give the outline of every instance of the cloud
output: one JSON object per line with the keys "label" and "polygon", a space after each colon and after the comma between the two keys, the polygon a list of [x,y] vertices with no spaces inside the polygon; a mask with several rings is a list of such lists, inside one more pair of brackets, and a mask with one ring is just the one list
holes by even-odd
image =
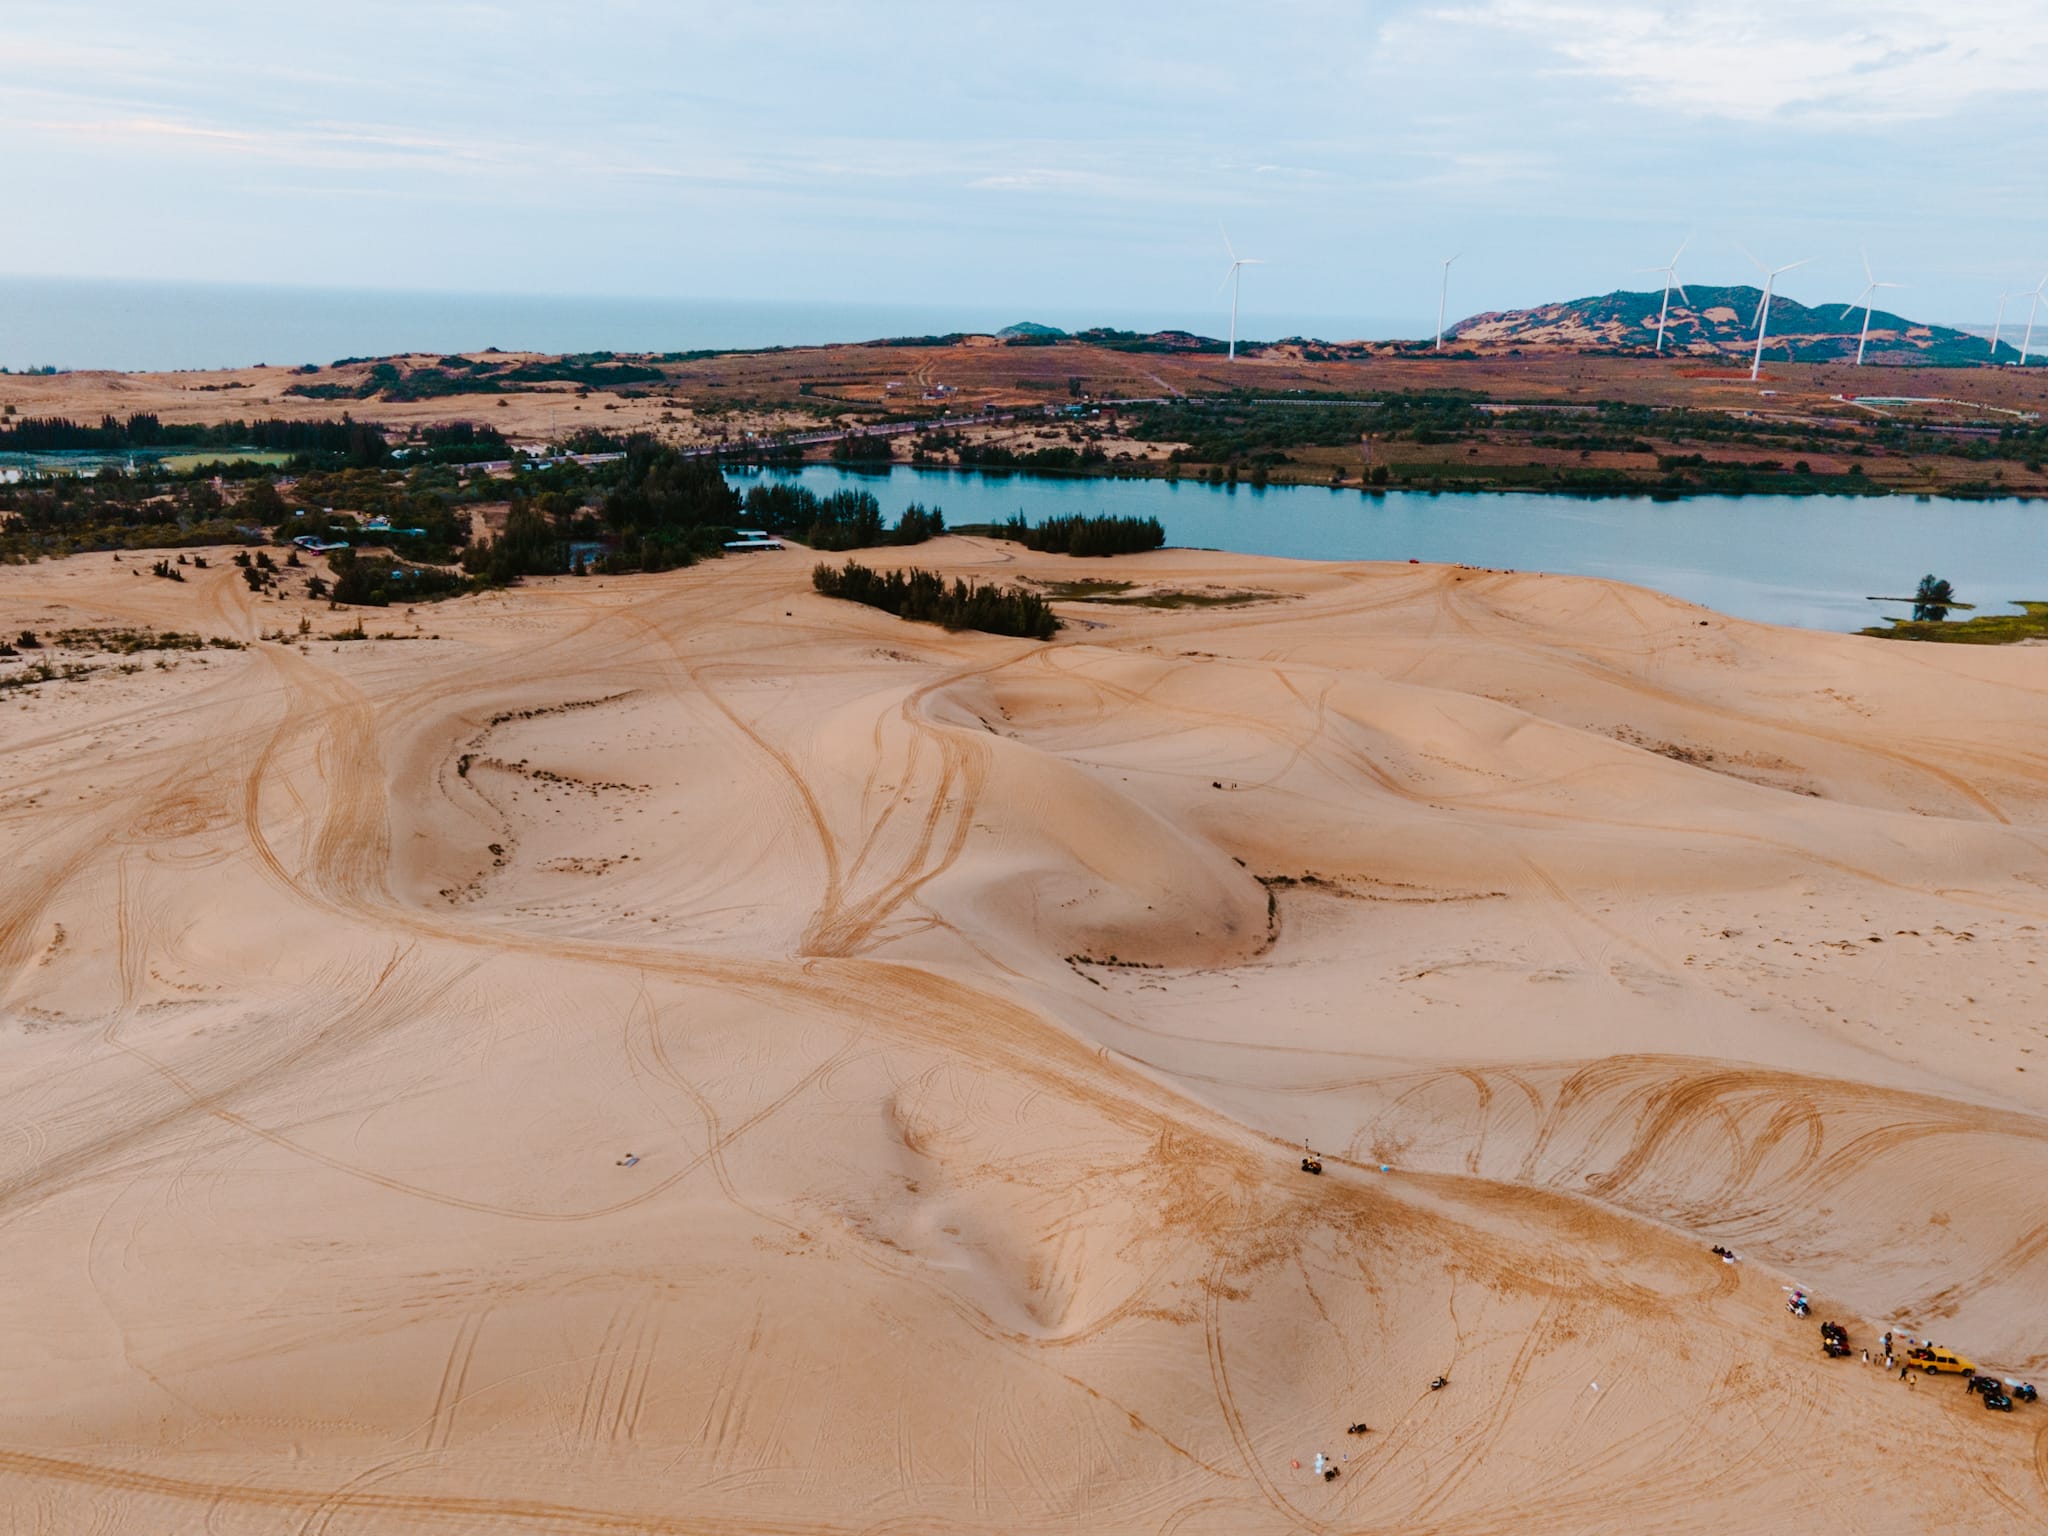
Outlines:
{"label": "cloud", "polygon": [[2038,91],[2048,67],[2048,28],[2042,27],[2039,0],[1972,0],[1967,6],[1931,0],[1802,0],[1797,4],[1721,0],[1711,7],[1669,0],[1597,5],[1581,0],[1484,0],[1435,11],[1439,21],[1507,33],[1545,47],[1567,70],[1613,80],[1637,101],[1687,113],[1758,123],[1787,118],[1837,125],[1882,124],[1947,116],[1993,93]]}

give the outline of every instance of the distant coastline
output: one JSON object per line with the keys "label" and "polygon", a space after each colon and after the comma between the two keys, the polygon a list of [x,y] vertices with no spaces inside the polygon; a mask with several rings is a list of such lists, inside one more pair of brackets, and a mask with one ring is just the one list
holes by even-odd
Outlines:
{"label": "distant coastline", "polygon": [[[896,336],[995,331],[1025,315],[1069,330],[1098,325],[1144,330],[1179,328],[1219,332],[1228,316],[1197,303],[1181,311],[1121,311],[1110,306],[1080,314],[1028,305],[878,305],[791,301],[529,295],[214,284],[153,283],[38,277],[0,277],[0,367],[147,372],[333,363],[335,359],[415,352],[477,352],[489,347],[550,353],[695,351],[819,345]],[[1426,319],[1248,313],[1242,334],[1407,338],[1427,334]]]}

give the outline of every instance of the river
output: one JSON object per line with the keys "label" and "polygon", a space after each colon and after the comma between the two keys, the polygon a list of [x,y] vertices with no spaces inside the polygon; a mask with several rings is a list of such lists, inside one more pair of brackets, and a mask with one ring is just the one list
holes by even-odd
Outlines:
{"label": "river", "polygon": [[[988,476],[903,468],[879,475],[811,465],[788,476],[822,494],[848,486],[872,490],[891,519],[913,500],[942,507],[950,525],[1094,513],[1157,517],[1171,544],[1307,559],[1447,562],[1605,577],[1643,585],[1746,619],[1817,629],[1855,630],[1907,609],[1867,601],[1868,596],[1910,593],[1923,572],[1944,576],[1979,613],[2007,612],[2018,599],[2048,599],[2048,503],[1909,497],[1696,497],[1668,503],[1641,497],[1580,498],[1527,494],[1391,492],[1377,495],[1318,487],[1222,487],[1187,481]],[[742,489],[756,477],[735,472]]]}

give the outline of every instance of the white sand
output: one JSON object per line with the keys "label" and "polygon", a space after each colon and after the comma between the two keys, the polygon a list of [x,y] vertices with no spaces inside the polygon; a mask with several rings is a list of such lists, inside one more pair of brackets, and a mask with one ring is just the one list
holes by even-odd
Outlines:
{"label": "white sand", "polygon": [[[365,622],[442,638],[215,652],[0,696],[0,1502],[17,1532],[1159,1532],[2013,1531],[2039,1520],[2048,1481],[2048,1407],[1989,1415],[1949,1377],[1912,1386],[1819,1354],[1818,1319],[1843,1320],[1859,1350],[1895,1323],[2016,1375],[2048,1370],[2048,652],[1903,645],[1748,625],[1594,580],[1180,554],[1078,563],[952,538],[916,559],[1008,578],[1035,571],[1285,593],[1252,608],[1166,612],[1076,603],[1052,646],[934,630],[814,596],[800,551],[650,578],[562,581]],[[158,583],[103,555],[0,572],[0,629],[135,622],[251,638],[303,609],[249,598],[233,568]],[[1785,1315],[1791,1282],[1816,1293],[1812,1323]],[[1304,1136],[1328,1159],[1320,1181],[1295,1168]]]}

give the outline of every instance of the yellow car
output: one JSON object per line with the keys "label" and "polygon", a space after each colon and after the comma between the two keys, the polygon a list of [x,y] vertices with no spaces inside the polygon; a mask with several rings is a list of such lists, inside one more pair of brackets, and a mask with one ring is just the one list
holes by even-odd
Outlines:
{"label": "yellow car", "polygon": [[1947,1349],[1934,1346],[1919,1346],[1908,1351],[1905,1360],[1928,1373],[1952,1372],[1964,1374],[1975,1374],[1977,1368],[1975,1364]]}

